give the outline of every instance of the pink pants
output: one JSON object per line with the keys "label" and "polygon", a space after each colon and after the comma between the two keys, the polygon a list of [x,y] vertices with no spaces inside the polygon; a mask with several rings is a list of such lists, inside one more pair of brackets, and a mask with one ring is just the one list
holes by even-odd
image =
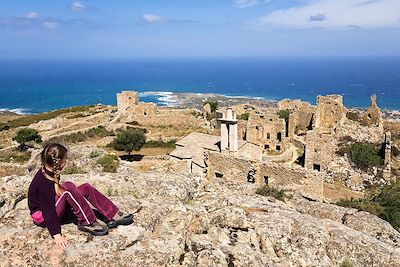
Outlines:
{"label": "pink pants", "polygon": [[[96,221],[96,217],[89,203],[101,213],[107,221],[112,220],[112,219],[118,211],[118,209],[109,199],[88,183],[83,184],[77,187],[71,182],[64,182],[62,185],[65,190],[60,196],[56,196],[56,211],[58,218],[60,221],[64,215],[67,208],[71,208],[79,223],[85,225],[89,225]],[[32,218],[42,215],[40,210],[40,215],[33,213]],[[34,220],[38,220],[36,217]],[[40,221],[43,218],[39,218]]]}

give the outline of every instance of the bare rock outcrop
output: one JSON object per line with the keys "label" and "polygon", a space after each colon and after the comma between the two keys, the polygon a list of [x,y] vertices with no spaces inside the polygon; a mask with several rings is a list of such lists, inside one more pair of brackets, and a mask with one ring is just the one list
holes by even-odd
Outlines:
{"label": "bare rock outcrop", "polygon": [[55,247],[47,231],[32,224],[27,207],[25,191],[31,178],[27,176],[13,176],[0,179],[0,258],[1,266],[87,266],[88,262],[95,266],[338,266],[345,258],[349,258],[358,266],[396,266],[400,261],[400,235],[389,224],[370,214],[332,205],[300,199],[293,199],[286,203],[272,198],[252,194],[252,185],[240,184],[222,179],[204,180],[195,175],[181,175],[159,172],[139,174],[124,166],[115,174],[93,172],[86,174],[65,176],[65,179],[79,183],[87,181],[93,184],[108,195],[121,209],[135,214],[135,224],[111,230],[108,236],[100,237],[93,237],[80,232],[74,224],[63,225],[63,233],[69,242],[69,247],[63,252]]}

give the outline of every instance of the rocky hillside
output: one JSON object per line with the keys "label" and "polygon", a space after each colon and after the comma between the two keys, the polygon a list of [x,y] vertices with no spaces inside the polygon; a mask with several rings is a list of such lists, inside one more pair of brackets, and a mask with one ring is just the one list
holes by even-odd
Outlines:
{"label": "rocky hillside", "polygon": [[[34,226],[30,219],[26,195],[31,176],[11,176],[0,178],[0,266],[85,266],[89,263],[94,266],[340,266],[344,261],[353,262],[354,266],[398,266],[400,259],[400,233],[396,231],[386,222],[368,213],[307,200],[296,196],[286,202],[254,194],[255,188],[247,184],[237,184],[224,180],[203,180],[196,176],[175,174],[164,171],[138,173],[123,164],[116,173],[104,173],[92,166],[86,174],[65,175],[63,179],[78,183],[89,182],[106,194],[123,210],[135,214],[135,224],[111,230],[108,236],[94,237],[79,231],[74,224],[63,225],[63,233],[69,242],[68,248],[64,251],[59,250],[52,241],[47,230]],[[86,159],[85,166],[91,166],[90,159]]]}

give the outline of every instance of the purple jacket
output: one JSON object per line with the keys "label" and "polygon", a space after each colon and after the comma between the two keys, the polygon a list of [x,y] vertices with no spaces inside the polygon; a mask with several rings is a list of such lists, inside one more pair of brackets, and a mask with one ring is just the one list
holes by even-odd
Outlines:
{"label": "purple jacket", "polygon": [[41,210],[43,215],[45,224],[51,235],[53,236],[61,233],[61,228],[58,217],[56,211],[55,205],[56,199],[56,194],[54,186],[54,182],[46,179],[41,169],[39,169],[32,181],[29,187],[28,196],[28,204],[30,211],[31,216],[35,211]]}

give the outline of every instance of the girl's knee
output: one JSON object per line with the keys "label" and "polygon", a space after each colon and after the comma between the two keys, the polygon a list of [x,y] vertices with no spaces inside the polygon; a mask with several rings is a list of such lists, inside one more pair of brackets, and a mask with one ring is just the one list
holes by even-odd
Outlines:
{"label": "girl's knee", "polygon": [[62,186],[65,190],[70,191],[76,189],[76,187],[74,183],[66,181],[66,182],[63,183]]}
{"label": "girl's knee", "polygon": [[86,182],[87,183],[83,183],[80,187],[87,189],[88,188],[92,188],[92,185],[91,184]]}

